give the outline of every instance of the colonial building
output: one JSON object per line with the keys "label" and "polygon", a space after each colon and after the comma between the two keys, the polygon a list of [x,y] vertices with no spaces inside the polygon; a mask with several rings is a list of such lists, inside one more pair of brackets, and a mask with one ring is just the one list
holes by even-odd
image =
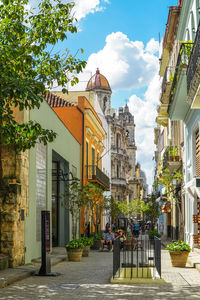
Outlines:
{"label": "colonial building", "polygon": [[[71,104],[51,95],[48,99],[41,104],[40,109],[34,109],[29,112],[23,111],[22,112],[16,111],[16,119],[19,123],[28,120],[32,120],[40,123],[43,128],[50,128],[57,133],[57,137],[53,142],[46,145],[39,143],[34,147],[24,153],[16,153],[14,146],[5,146],[1,148],[2,172],[3,183],[0,188],[0,210],[1,214],[0,233],[0,250],[11,268],[31,261],[41,256],[41,211],[46,210],[50,211],[50,247],[55,246],[65,246],[67,242],[71,239],[71,218],[69,213],[62,205],[62,194],[64,194],[65,186],[68,181],[69,175],[72,172],[77,178],[81,178],[81,149],[82,139],[80,134],[72,134],[58,117],[50,106],[72,106]],[[82,114],[80,112],[79,119],[81,123]],[[3,266],[6,267],[6,262]]]}
{"label": "colonial building", "polygon": [[[157,120],[159,127],[155,129],[155,140],[157,144],[157,162],[164,157],[163,163],[170,171],[172,175],[177,170],[182,173],[183,179],[174,183],[174,188],[181,210],[178,214],[177,207],[177,202],[172,199],[166,199],[169,205],[162,208],[166,215],[167,229],[168,235],[177,240],[181,227],[184,227],[184,233],[182,237],[192,246],[199,247],[200,243],[200,227],[199,218],[200,214],[199,191],[200,166],[199,153],[200,146],[199,141],[199,124],[200,116],[199,93],[200,80],[199,63],[200,51],[199,53],[200,35],[200,29],[199,24],[200,16],[199,12],[200,4],[198,0],[183,0],[178,2],[177,6],[170,7],[169,12],[165,35],[163,41],[163,50],[161,58],[161,63],[160,74],[163,78],[162,88]],[[170,161],[170,153],[174,151],[175,161]],[[181,221],[181,216],[182,214],[183,220]],[[162,149],[161,145],[165,146]]]}
{"label": "colonial building", "polygon": [[[134,116],[129,111],[128,104],[123,108],[119,108],[118,115],[111,106],[111,97],[112,91],[109,83],[105,76],[97,69],[95,74],[91,77],[87,83],[85,91],[74,91],[64,95],[60,92],[54,92],[58,95],[77,104],[78,102],[78,96],[85,96],[94,108],[102,123],[102,125],[107,135],[105,139],[103,140],[104,150],[99,158],[101,162],[102,171],[109,177],[111,184],[110,191],[106,192],[107,196],[112,195],[116,201],[122,200],[127,201],[142,196],[140,189],[143,189],[140,179],[140,170],[139,173],[138,178],[136,178],[136,155],[135,134],[135,129]],[[109,216],[104,215],[104,226],[108,221],[110,223]]]}

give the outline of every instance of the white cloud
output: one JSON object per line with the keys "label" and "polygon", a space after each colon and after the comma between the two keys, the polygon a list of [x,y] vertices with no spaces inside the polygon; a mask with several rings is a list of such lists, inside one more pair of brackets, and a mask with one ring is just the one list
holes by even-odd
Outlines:
{"label": "white cloud", "polygon": [[146,48],[145,50],[150,53],[153,54],[157,53],[158,51],[159,53],[159,42],[157,41],[153,38],[147,43]]}
{"label": "white cloud", "polygon": [[154,132],[156,113],[156,108],[159,98],[160,86],[160,82],[158,74],[159,66],[159,62],[158,58],[155,54],[158,52],[159,44],[153,39],[150,40],[145,47],[141,41],[132,41],[123,32],[110,33],[106,38],[105,45],[99,52],[91,54],[88,60],[86,72],[80,76],[81,83],[73,88],[73,90],[84,90],[89,79],[95,72],[97,67],[99,67],[100,71],[108,80],[113,90],[132,89],[146,87],[147,89],[144,95],[144,99],[139,98],[135,93],[129,99],[129,106],[130,112],[134,115],[136,127],[137,159],[141,164],[141,168],[145,171],[148,183],[152,184],[153,163],[152,159],[154,155]]}
{"label": "white cloud", "polygon": [[154,163],[152,159],[154,155],[155,148],[154,141],[154,135],[155,119],[157,114],[156,109],[159,100],[160,88],[160,80],[158,75],[155,75],[151,80],[143,99],[140,98],[133,94],[129,99],[128,105],[131,113],[134,115],[136,127],[136,135],[137,155],[137,159],[141,164],[142,169],[145,171],[147,178],[148,184],[152,184],[153,178],[153,171]]}
{"label": "white cloud", "polygon": [[78,21],[82,19],[83,18],[85,18],[88,14],[97,12],[102,11],[105,9],[105,6],[102,6],[103,2],[108,4],[110,2],[107,0],[102,0],[104,1],[96,0],[74,0],[75,4],[75,6],[73,10],[73,12]]}
{"label": "white cloud", "polygon": [[87,69],[92,71],[93,74],[98,66],[101,73],[105,75],[109,82],[113,90],[138,88],[142,87],[147,86],[152,78],[158,71],[158,61],[157,56],[153,54],[156,52],[157,42],[152,38],[145,49],[143,42],[139,41],[131,41],[126,35],[121,32],[117,32],[109,34],[106,38],[105,45],[103,49],[96,53],[91,54],[88,60]]}

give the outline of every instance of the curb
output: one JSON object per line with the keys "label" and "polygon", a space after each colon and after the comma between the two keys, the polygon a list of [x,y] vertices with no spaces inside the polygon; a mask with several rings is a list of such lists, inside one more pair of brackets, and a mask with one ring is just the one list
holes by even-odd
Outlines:
{"label": "curb", "polygon": [[196,268],[198,272],[199,271],[200,273],[200,263],[196,263],[193,261],[191,260],[193,259],[188,258],[187,262],[192,268]]}
{"label": "curb", "polygon": [[[32,270],[23,271],[22,270],[23,274],[19,274],[13,275],[13,277],[6,279],[0,280],[0,289],[12,284],[18,281],[20,281],[29,277],[33,275],[38,272],[39,272],[39,268],[37,266],[36,268]],[[56,259],[51,263],[51,267],[56,265],[64,261],[66,261],[66,257],[61,258],[57,259]]]}

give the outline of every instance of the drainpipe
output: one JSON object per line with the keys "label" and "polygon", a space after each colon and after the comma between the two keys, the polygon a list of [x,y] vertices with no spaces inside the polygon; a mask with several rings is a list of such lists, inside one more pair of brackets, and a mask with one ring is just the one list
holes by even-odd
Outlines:
{"label": "drainpipe", "polygon": [[82,110],[77,106],[76,105],[77,109],[81,112],[83,118],[82,127],[82,173],[81,171],[82,175],[81,174],[82,178],[82,184],[81,184],[83,188],[83,183],[84,167],[84,143],[85,145],[84,140],[85,136],[84,131],[84,114]]}
{"label": "drainpipe", "polygon": [[[77,108],[81,113],[83,118],[82,121],[82,172],[80,173],[82,173],[81,177],[82,175],[82,180],[81,185],[83,188],[83,183],[84,167],[84,144],[85,146],[84,140],[85,136],[84,131],[84,113],[78,106],[78,105],[76,106]],[[79,234],[81,234],[81,216],[80,214],[79,221]]]}

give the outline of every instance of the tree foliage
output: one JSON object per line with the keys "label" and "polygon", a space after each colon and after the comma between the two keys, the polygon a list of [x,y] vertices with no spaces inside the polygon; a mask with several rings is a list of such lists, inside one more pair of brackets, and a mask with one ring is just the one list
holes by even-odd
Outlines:
{"label": "tree foliage", "polygon": [[65,195],[64,195],[62,203],[65,208],[66,209],[71,213],[72,219],[72,237],[74,240],[77,236],[77,231],[78,221],[80,217],[80,211],[83,206],[82,195],[82,188],[80,182],[80,180],[76,178],[74,178],[72,182],[66,185]]}
{"label": "tree foliage", "polygon": [[132,200],[128,203],[126,203],[123,201],[118,202],[118,206],[120,210],[124,215],[125,217],[129,218],[131,216],[137,215],[143,213],[141,212],[145,212],[148,208],[148,204],[147,206],[140,198],[137,198]]}
{"label": "tree foliage", "polygon": [[112,218],[112,222],[116,219],[118,218],[121,213],[121,211],[119,207],[118,202],[111,196],[108,202],[108,207],[107,211],[108,213],[111,217]]}
{"label": "tree foliage", "polygon": [[[29,120],[25,123],[17,124],[14,114],[14,109],[22,110],[27,109],[39,108],[48,89],[50,89],[55,82],[62,87],[66,86],[70,81],[73,86],[78,80],[76,74],[82,71],[87,62],[82,61],[70,54],[68,50],[64,53],[53,53],[54,45],[60,41],[64,41],[67,37],[67,32],[72,33],[78,32],[74,24],[75,20],[71,13],[74,4],[69,2],[64,4],[59,0],[42,0],[34,14],[27,10],[28,0],[2,0],[0,7],[0,91],[0,145],[15,144],[17,149],[24,151],[35,145],[38,140],[45,144],[52,141],[56,135],[52,130],[44,129],[37,123]],[[65,87],[62,92],[66,92]]]}
{"label": "tree foliage", "polygon": [[83,187],[82,195],[83,199],[83,202],[87,211],[85,211],[86,214],[89,213],[92,221],[92,225],[94,225],[95,229],[95,233],[98,233],[100,229],[101,220],[102,214],[104,209],[108,209],[108,205],[109,199],[105,196],[104,195],[104,190],[98,185],[93,183],[87,182]]}
{"label": "tree foliage", "polygon": [[[184,228],[184,217],[182,209],[182,205],[181,198],[177,195],[177,191],[176,187],[179,182],[179,186],[181,187],[181,184],[183,177],[182,173],[178,170],[174,170],[173,172],[170,172],[170,170],[166,168],[162,168],[162,176],[160,176],[154,183],[154,187],[158,186],[158,184],[162,184],[165,188],[165,191],[168,199],[171,203],[175,202],[174,203],[178,209],[180,217],[180,222],[181,222],[180,226],[179,235],[179,241],[181,241]],[[174,182],[175,180],[176,182],[176,183]]]}
{"label": "tree foliage", "polygon": [[148,216],[151,221],[152,227],[153,230],[155,225],[155,224],[160,214],[159,205],[159,204],[160,203],[156,202],[156,197],[154,193],[153,193],[149,195],[148,196],[148,208],[145,212],[145,215]]}

